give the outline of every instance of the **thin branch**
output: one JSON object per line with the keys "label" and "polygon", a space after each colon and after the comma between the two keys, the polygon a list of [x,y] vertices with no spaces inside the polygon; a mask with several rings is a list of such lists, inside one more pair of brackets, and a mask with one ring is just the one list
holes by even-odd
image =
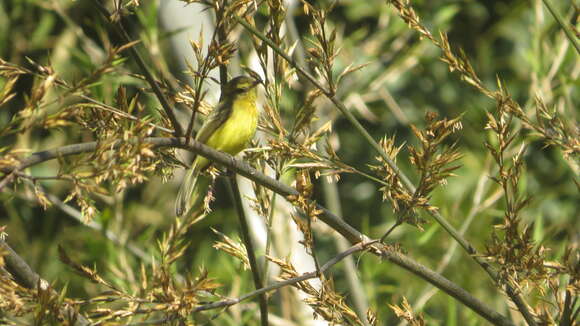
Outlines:
{"label": "thin branch", "polygon": [[[75,92],[78,91],[77,87],[69,85],[61,79],[57,78],[53,79],[54,84],[64,89],[66,94],[79,97],[97,106],[92,106],[92,107],[113,113],[117,115],[132,121],[141,121],[141,119],[127,112],[122,111],[110,105],[92,98],[84,94],[79,94]],[[13,68],[16,68],[28,74],[45,80],[49,77],[55,77],[52,75],[47,75],[19,66],[5,62],[4,64]],[[172,134],[175,131],[150,122],[146,124],[160,131]],[[47,104],[53,104],[58,102],[61,98],[57,98]]]}
{"label": "thin branch", "polygon": [[580,45],[577,40],[578,36],[576,36],[568,24],[567,24],[562,16],[553,5],[550,0],[542,0],[544,4],[561,27],[565,33],[568,38],[575,48],[578,54],[580,54]]}
{"label": "thin branch", "polygon": [[69,216],[84,225],[104,235],[108,239],[117,245],[124,248],[147,264],[152,264],[152,258],[140,247],[129,241],[125,241],[119,236],[110,230],[108,229],[104,229],[102,225],[94,221],[91,221],[87,224],[80,211],[64,203],[57,197],[49,193],[45,192],[48,199],[61,210]]}
{"label": "thin branch", "polygon": [[380,242],[382,242],[391,234],[393,230],[402,224],[401,220],[399,218],[383,235],[380,239]]}
{"label": "thin branch", "polygon": [[[489,308],[484,304],[470,295],[468,292],[431,270],[417,263],[398,252],[379,245],[377,240],[373,240],[366,242],[360,242],[341,253],[323,265],[319,271],[323,273],[346,257],[360,251],[371,248],[370,251],[408,270],[440,288],[453,289],[450,295],[466,305],[495,325],[513,325],[513,323],[505,317]],[[315,278],[319,275],[317,271],[313,271],[294,278],[274,283],[267,287],[254,291],[235,299],[226,299],[209,304],[197,307],[193,312],[222,308],[237,304],[252,297],[263,294],[276,289],[310,279]]]}
{"label": "thin branch", "polygon": [[12,181],[13,181],[14,177],[20,173],[19,170],[20,169],[14,169],[0,181],[0,191],[2,191],[2,189]]}
{"label": "thin branch", "polygon": [[[260,272],[255,253],[253,242],[250,233],[246,217],[238,184],[236,178],[236,174],[232,173],[229,179],[228,188],[233,199],[240,225],[241,233],[245,244],[251,271],[256,289],[259,289],[264,287],[263,279]],[[268,326],[268,301],[265,293],[259,294],[259,301],[261,320],[261,324],[264,326]]]}
{"label": "thin branch", "polygon": [[[365,326],[369,325],[366,315],[369,309],[368,297],[360,278],[352,255],[344,258],[344,263],[343,267],[349,289],[350,296],[354,304],[355,311]],[[294,20],[294,15],[292,11],[288,10],[285,17],[285,21],[289,37],[289,44],[294,44],[294,57],[300,66],[305,67],[306,71],[310,73],[313,72],[306,63],[307,62],[304,47]],[[343,216],[339,195],[338,187],[336,182],[331,182],[326,178],[322,178],[321,181],[325,203],[329,209],[339,216]],[[345,251],[349,246],[348,241],[336,233],[332,233],[336,248],[340,251]],[[376,182],[389,186],[389,184],[380,179],[358,170],[354,167],[350,167],[355,172]],[[325,153],[325,145],[322,139],[318,141],[318,147]],[[301,74],[300,77],[302,86],[311,86],[306,81],[302,82],[304,78]],[[320,121],[314,125],[319,128],[322,124]],[[278,56],[274,56],[274,60],[279,60]],[[309,90],[305,88],[305,95]]]}
{"label": "thin branch", "polygon": [[383,249],[376,253],[382,257],[409,271],[432,284],[449,295],[453,297],[495,325],[514,325],[509,319],[492,309],[474,297],[468,292],[454,283],[432,270],[416,262],[397,251]]}
{"label": "thin branch", "polygon": [[[96,108],[113,113],[129,120],[134,121],[141,121],[140,118],[118,109],[114,107],[85,95],[81,94],[72,94],[79,97],[87,101],[96,105]],[[175,132],[167,128],[158,125],[148,121],[147,125],[153,127],[158,130],[164,132],[171,134]]]}
{"label": "thin branch", "polygon": [[[226,10],[227,10],[226,6],[227,0],[225,0],[220,3],[219,9],[215,10],[216,18],[216,26],[218,41],[218,48],[227,43],[227,32],[225,29],[226,25],[225,18]],[[227,68],[226,63],[219,64],[219,70],[221,86],[223,87],[226,83],[228,79]]]}
{"label": "thin branch", "polygon": [[233,16],[233,18],[246,28],[250,32],[267,44],[270,48],[283,58],[294,68],[324,94],[347,119],[364,138],[385,160],[394,171],[398,174],[405,185],[414,189],[414,187],[411,182],[383,150],[380,146],[341,101],[337,99],[335,95],[323,85],[305,69],[299,65],[279,47],[264,35],[248,23],[243,19],[237,16]]}
{"label": "thin branch", "polygon": [[[207,55],[202,62],[197,61],[197,69],[196,73],[199,77],[195,83],[194,83],[196,87],[194,95],[194,99],[192,107],[192,112],[187,125],[185,135],[188,141],[193,134],[193,129],[197,113],[204,96],[203,87],[205,79],[208,78],[207,74],[209,73],[211,68],[208,64],[209,57]],[[218,30],[214,29],[209,46],[211,46],[217,36]],[[226,79],[222,82],[225,83]]]}
{"label": "thin branch", "polygon": [[[154,145],[156,147],[172,147],[186,149],[227,167],[239,174],[281,195],[286,197],[291,195],[298,196],[299,194],[295,189],[271,178],[261,173],[253,168],[245,162],[193,140],[187,145],[184,138],[149,137],[151,138],[135,139],[129,141],[137,141]],[[2,171],[6,173],[10,173],[14,170],[22,170],[32,166],[58,157],[72,155],[94,151],[97,147],[97,142],[89,142],[87,143],[73,144],[54,149],[37,152],[22,160],[20,165],[15,168],[4,168]],[[323,211],[324,221],[337,231],[347,238],[352,243],[356,243],[369,239],[331,212],[320,206],[319,208]],[[120,141],[111,146],[112,150],[124,142]]]}
{"label": "thin branch", "polygon": [[[305,273],[300,276],[273,283],[271,285],[259,289],[234,299],[226,299],[197,307],[193,312],[196,312],[214,309],[228,307],[259,295],[262,295],[268,292],[290,285],[305,281],[309,279],[317,278],[320,274],[317,270],[312,272]],[[320,269],[320,273],[324,273],[345,258],[357,252],[363,251],[376,242],[376,239],[368,242],[360,242],[341,253],[340,253],[324,264]]]}
{"label": "thin branch", "polygon": [[[124,241],[121,237],[110,230],[103,228],[103,226],[91,219],[87,224],[80,211],[62,201],[56,196],[48,192],[39,184],[38,188],[46,197],[49,201],[67,215],[83,225],[100,233],[115,244],[127,250],[138,258],[148,264],[152,263],[151,257],[146,254],[140,247],[128,241]],[[32,187],[37,180],[56,180],[73,181],[74,179],[66,177],[55,176],[49,177],[36,177],[18,172],[16,172],[19,177],[29,179],[31,180],[26,180]],[[19,196],[25,199],[31,199],[24,196]]]}
{"label": "thin branch", "polygon": [[[481,175],[477,185],[472,206],[460,230],[461,234],[464,234],[467,230],[471,223],[478,213],[489,207],[497,201],[501,197],[502,191],[498,190],[491,194],[486,200],[482,202],[482,197],[484,190],[484,185],[490,179],[488,178],[489,172],[487,168],[486,168],[485,172]],[[421,310],[427,302],[437,291],[431,284],[427,284],[421,293],[412,305],[413,309]],[[458,245],[455,241],[448,249],[436,268],[436,272],[441,274],[449,264]],[[401,326],[406,323],[402,321],[397,325]]]}
{"label": "thin branch", "polygon": [[[266,256],[270,255],[271,248],[272,244],[272,227],[274,220],[275,215],[276,201],[277,194],[273,191],[269,202],[270,204],[268,216],[266,219],[266,244],[264,252]],[[265,279],[268,279],[269,272],[269,268],[270,264],[269,264],[268,260],[264,260],[263,273]],[[279,181],[279,176],[277,172],[275,179]]]}

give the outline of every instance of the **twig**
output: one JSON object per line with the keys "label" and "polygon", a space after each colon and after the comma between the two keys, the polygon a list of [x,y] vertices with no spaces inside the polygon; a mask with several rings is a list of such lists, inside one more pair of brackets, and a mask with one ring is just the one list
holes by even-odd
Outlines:
{"label": "twig", "polygon": [[[91,97],[81,94],[75,94],[73,95],[78,96],[83,99],[96,105],[98,109],[103,109],[101,110],[107,111],[120,116],[129,120],[136,121],[140,121],[140,118],[130,114],[122,111],[114,107],[107,104],[91,98]],[[146,124],[160,131],[172,134],[174,132],[167,128],[158,125],[151,122],[149,122]]]}
{"label": "twig", "polygon": [[[241,232],[246,248],[251,271],[256,289],[264,288],[264,283],[259,268],[255,254],[255,250],[248,226],[239,188],[236,178],[236,174],[232,173],[229,179],[228,188],[233,199],[240,225]],[[265,293],[259,294],[259,301],[261,320],[261,324],[264,326],[268,326],[268,301]]]}
{"label": "twig", "polygon": [[[265,274],[261,276],[259,266],[256,259],[254,247],[247,222],[246,216],[244,210],[239,187],[236,179],[236,175],[232,174],[229,179],[228,185],[236,208],[242,234],[246,248],[255,286],[257,290],[264,286]],[[227,43],[227,39],[226,20],[227,0],[223,0],[215,11],[216,17],[216,28],[218,40],[218,48]],[[262,326],[268,326],[268,300],[265,294],[259,295],[260,318]],[[224,87],[228,80],[227,66],[224,62],[219,65],[220,80],[222,95],[224,92]]]}
{"label": "twig", "polygon": [[[272,194],[269,202],[270,204],[270,208],[268,216],[266,220],[266,228],[267,232],[266,237],[266,244],[264,252],[266,256],[270,255],[271,248],[272,244],[272,226],[274,221],[276,205],[275,206],[277,196],[276,192],[272,192]],[[269,274],[269,268],[270,264],[266,258],[264,261],[263,271],[264,279],[268,280]],[[279,176],[277,172],[274,179],[279,180]]]}
{"label": "twig", "polygon": [[[513,323],[505,317],[489,308],[484,304],[473,297],[467,292],[450,281],[431,270],[413,261],[396,251],[377,246],[378,240],[373,240],[366,242],[361,242],[351,247],[347,250],[341,253],[323,265],[319,270],[323,273],[346,257],[354,253],[370,248],[370,251],[403,267],[440,288],[453,289],[451,295],[475,311],[495,325],[509,325],[513,326]],[[197,307],[193,312],[222,308],[237,304],[252,297],[283,287],[314,278],[318,277],[318,271],[313,271],[294,278],[274,283],[267,287],[252,292],[235,299],[227,299],[204,305]]]}
{"label": "twig", "polygon": [[553,5],[550,0],[542,0],[544,4],[561,27],[565,33],[568,38],[575,48],[578,54],[580,54],[580,45],[578,42],[577,37],[565,21],[561,14],[559,13]]}
{"label": "twig", "polygon": [[[218,40],[218,47],[227,44],[227,32],[225,29],[225,23],[226,4],[227,0],[222,0],[219,7],[215,12],[217,25],[216,28]],[[228,80],[227,67],[225,63],[219,65],[220,82],[221,82],[222,88]]]}
{"label": "twig", "polygon": [[[345,257],[343,267],[349,289],[349,293],[354,305],[355,310],[360,320],[365,326],[369,325],[366,315],[369,309],[369,305],[367,296],[360,279],[352,256]],[[294,57],[300,66],[305,67],[307,72],[312,73],[312,69],[306,64],[307,62],[304,47],[294,20],[294,15],[292,10],[287,10],[285,17],[285,21],[289,37],[289,43],[294,45]],[[334,212],[339,217],[343,215],[339,195],[337,183],[329,181],[327,178],[322,178],[321,181],[325,203],[330,211]],[[336,248],[340,251],[346,251],[350,245],[345,238],[336,233],[332,233]],[[384,181],[374,177],[356,169],[353,167],[349,167],[355,172],[376,182],[382,183]],[[306,95],[310,90],[311,85],[304,80],[305,76],[299,75],[303,88],[303,94]],[[318,147],[324,154],[328,154],[325,148],[324,142],[321,138],[318,142]],[[318,121],[314,124],[317,129],[322,126],[322,122]],[[280,60],[278,56],[274,56],[274,60]],[[386,182],[382,184],[389,186]],[[301,100],[305,101],[306,97]],[[319,261],[315,261],[317,265]]]}
{"label": "twig", "polygon": [[[100,101],[94,99],[86,95],[82,94],[78,94],[75,92],[79,89],[73,86],[69,86],[66,82],[58,78],[53,79],[54,84],[64,89],[66,92],[68,94],[79,97],[91,103],[97,105],[95,107],[99,109],[113,113],[122,117],[134,121],[140,121],[141,119],[127,112],[122,111],[112,106]],[[11,67],[20,69],[27,74],[41,78],[46,80],[49,76],[45,74],[41,73],[15,65],[8,63],[3,63]],[[158,130],[172,134],[173,130],[160,126],[151,122],[149,122],[146,124]],[[48,103],[52,104],[56,103],[61,99],[57,98]]]}
{"label": "twig", "polygon": [[[210,68],[208,65],[208,56],[201,63],[197,62],[198,67],[199,71],[197,71],[199,79],[196,81],[195,85],[196,87],[194,95],[194,99],[192,107],[192,112],[187,125],[185,135],[189,143],[189,137],[192,137],[193,133],[193,129],[195,122],[197,112],[200,105],[203,99],[204,95],[202,91],[204,82],[207,77]],[[218,31],[217,29],[214,29],[210,43],[210,47],[217,35]],[[222,80],[222,87],[227,80],[227,78]]]}
{"label": "twig", "polygon": [[49,200],[65,213],[74,219],[90,228],[103,234],[108,239],[117,245],[123,247],[147,264],[152,264],[152,258],[138,246],[128,241],[124,241],[115,233],[108,229],[104,229],[102,225],[94,221],[90,221],[88,224],[84,222],[81,212],[71,206],[64,203],[57,197],[49,193],[45,192]]}
{"label": "twig", "polygon": [[401,225],[402,222],[399,218],[383,235],[380,239],[380,242],[382,242],[391,234],[394,229]]}
{"label": "twig", "polygon": [[0,181],[0,191],[13,180],[15,176],[19,173],[19,171],[18,169],[14,169]]}
{"label": "twig", "polygon": [[[156,147],[172,147],[186,149],[227,167],[239,174],[283,196],[300,195],[295,189],[271,178],[259,172],[243,161],[236,159],[230,155],[216,150],[203,144],[193,140],[187,145],[184,138],[148,137],[150,138],[137,139],[129,140],[133,141],[152,144]],[[54,149],[37,152],[24,159],[18,167],[10,169],[6,168],[2,170],[6,173],[11,173],[14,169],[21,170],[39,163],[59,157],[64,156],[72,155],[94,151],[97,147],[97,142],[90,142],[86,143],[72,144]],[[361,241],[368,240],[368,238],[328,210],[320,205],[325,222],[348,239],[352,243],[357,243]],[[111,148],[112,150],[124,142],[118,141]]]}
{"label": "twig", "polygon": [[[290,285],[305,281],[309,279],[317,278],[319,275],[317,270],[312,272],[305,273],[300,276],[288,279],[283,281],[275,282],[268,286],[259,289],[234,299],[226,299],[197,307],[193,312],[196,312],[226,307],[230,306],[259,295]],[[333,266],[340,262],[343,259],[357,252],[364,250],[377,241],[375,240],[367,242],[360,242],[341,253],[340,253],[320,267],[320,272],[324,273]]]}
{"label": "twig", "polygon": [[305,77],[323,93],[347,119],[365,139],[385,160],[390,166],[401,178],[405,185],[414,188],[411,182],[382,149],[380,146],[346,107],[343,103],[336,98],[336,96],[327,89],[313,76],[298,64],[273,42],[260,32],[241,18],[237,16],[233,16],[233,18],[246,28],[246,29],[266,43],[270,48],[283,58],[302,75]]}
{"label": "twig", "polygon": [[[128,241],[123,241],[120,236],[108,229],[104,229],[102,225],[93,220],[87,223],[83,217],[81,212],[73,207],[63,202],[56,196],[50,193],[46,192],[42,186],[39,186],[39,190],[46,196],[49,201],[67,215],[83,225],[100,233],[115,244],[126,249],[131,253],[148,264],[152,263],[151,257],[146,254],[140,247]],[[50,177],[34,177],[26,174],[18,173],[19,178],[20,176],[31,180],[26,180],[33,187],[36,180],[62,180],[71,181],[73,180],[68,178],[62,179],[58,176]]]}
{"label": "twig", "polygon": [[[489,179],[488,176],[489,174],[487,167],[480,177],[475,192],[472,206],[460,229],[461,234],[464,234],[477,214],[486,208],[490,207],[494,203],[501,197],[502,191],[498,190],[491,194],[488,199],[482,202],[482,196],[484,192],[484,187]],[[412,305],[413,309],[417,309],[420,310],[425,304],[437,291],[431,284],[428,284],[422,291],[421,293]],[[449,264],[457,248],[458,244],[454,241],[448,249],[436,268],[436,272],[441,274]],[[404,321],[400,321],[399,326],[404,325]],[[486,163],[488,166],[489,160]]]}

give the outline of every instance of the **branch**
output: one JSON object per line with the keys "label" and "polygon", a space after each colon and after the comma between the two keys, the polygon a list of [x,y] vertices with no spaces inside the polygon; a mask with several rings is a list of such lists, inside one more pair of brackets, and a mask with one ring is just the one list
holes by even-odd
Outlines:
{"label": "branch", "polygon": [[[196,312],[221,308],[228,307],[256,296],[265,294],[266,293],[283,287],[319,277],[320,275],[317,270],[312,272],[305,273],[300,276],[273,283],[271,285],[259,289],[234,299],[226,299],[197,307],[193,312]],[[323,265],[320,269],[320,273],[324,273],[345,258],[357,252],[365,250],[372,244],[376,243],[378,241],[375,240],[367,242],[360,242],[341,253],[340,253]]]}
{"label": "branch", "polygon": [[[243,161],[195,141],[191,141],[187,145],[185,137],[179,138],[152,137],[141,139],[134,139],[129,141],[152,144],[156,147],[172,147],[186,149],[220,164],[237,173],[285,197],[292,195],[299,196],[298,191],[291,187],[269,177],[259,172]],[[513,325],[507,318],[497,313],[454,283],[426,267],[399,253],[383,248],[376,249],[373,253],[390,261],[424,279],[446,293],[472,309],[481,316],[496,325]],[[94,151],[98,147],[96,142],[75,144],[35,153],[21,161],[20,165],[12,170],[21,170],[36,164],[62,156],[71,155]],[[346,238],[351,244],[366,243],[371,241],[367,236],[361,233],[348,224],[344,220],[322,206],[317,205],[322,212],[318,218]],[[111,150],[123,143],[119,141],[111,147]],[[12,169],[4,169],[5,172],[10,173]]]}
{"label": "branch", "polygon": [[[5,263],[6,270],[10,273],[16,282],[23,287],[29,289],[43,291],[49,291],[50,295],[57,298],[59,295],[52,287],[35,272],[31,268],[4,240],[0,239],[0,250],[1,256]],[[75,320],[74,326],[81,326],[90,325],[89,321],[72,307],[67,304],[61,309],[62,316],[68,316],[69,320]]]}
{"label": "branch", "polygon": [[[264,285],[264,280],[260,272],[256,257],[254,248],[242,202],[242,199],[236,177],[236,175],[232,173],[229,179],[228,186],[232,196],[240,224],[241,232],[243,237],[254,282],[256,289],[261,289]],[[268,326],[268,301],[264,292],[263,294],[259,295],[259,301],[261,320],[261,325]]]}
{"label": "branch", "polygon": [[577,40],[578,36],[575,35],[571,27],[566,23],[564,18],[553,5],[550,0],[543,0],[544,4],[561,27],[565,33],[570,42],[572,43],[576,50],[579,55],[580,53],[580,45]]}

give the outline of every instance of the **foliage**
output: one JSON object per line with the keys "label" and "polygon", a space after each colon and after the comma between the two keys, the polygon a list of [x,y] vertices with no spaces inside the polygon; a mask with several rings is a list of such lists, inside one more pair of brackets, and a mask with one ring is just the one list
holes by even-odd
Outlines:
{"label": "foliage", "polygon": [[[216,20],[210,32],[190,41],[192,62],[173,56],[171,37],[183,31],[166,31],[160,26],[156,1],[13,1],[0,4],[0,321],[7,324],[259,324],[265,313],[301,325],[320,318],[332,325],[389,325],[401,320],[412,325],[455,324],[575,325],[580,311],[578,74],[580,73],[576,43],[578,6],[559,2],[549,10],[540,2],[199,0],[191,2]],[[267,243],[258,250],[258,266],[222,181],[228,177],[219,164],[205,172],[212,177],[204,211],[179,219],[172,214],[182,167],[188,164],[177,148],[188,148],[199,121],[212,109],[210,94],[242,64],[247,74],[259,75],[263,81],[259,133],[242,158],[254,168],[250,193],[241,197],[261,224],[250,225]],[[346,235],[328,220],[328,214],[340,215],[358,233],[350,233],[351,244],[340,246]],[[304,248],[315,270],[300,272],[290,258],[297,255],[295,243]],[[20,255],[38,275],[27,283],[13,268]],[[295,308],[300,300],[313,309],[307,321]],[[276,230],[287,225],[301,234],[301,240]],[[551,17],[554,9],[563,14],[564,21]],[[258,176],[271,176],[272,184],[260,182]],[[292,185],[293,192],[282,191],[280,184]],[[440,282],[450,280],[455,291]],[[365,235],[352,242],[352,234]]]}

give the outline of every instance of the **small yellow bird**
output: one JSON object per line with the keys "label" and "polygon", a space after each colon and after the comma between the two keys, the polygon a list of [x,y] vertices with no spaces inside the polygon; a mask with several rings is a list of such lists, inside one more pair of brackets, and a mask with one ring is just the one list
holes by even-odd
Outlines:
{"label": "small yellow bird", "polygon": [[[253,77],[239,76],[232,79],[223,86],[219,103],[209,115],[196,136],[196,141],[203,143],[217,150],[235,155],[245,148],[254,135],[257,127],[259,113],[256,103],[257,92],[256,86],[261,82]],[[194,161],[179,190],[175,206],[176,215],[181,216],[197,204],[200,195],[195,190],[200,172],[210,165],[211,161],[199,155]]]}

